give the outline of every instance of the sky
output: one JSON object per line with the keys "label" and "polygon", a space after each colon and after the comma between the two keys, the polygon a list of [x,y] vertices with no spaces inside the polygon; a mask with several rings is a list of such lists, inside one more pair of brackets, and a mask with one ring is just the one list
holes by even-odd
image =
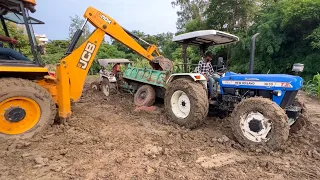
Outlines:
{"label": "sky", "polygon": [[177,10],[172,7],[171,2],[173,0],[52,0],[37,0],[36,12],[30,15],[33,17],[45,22],[45,24],[39,25],[34,25],[34,30],[36,34],[44,34],[51,40],[66,39],[68,36],[70,21],[71,23],[70,16],[74,17],[76,14],[82,18],[87,7],[91,6],[105,13],[114,19],[123,27],[129,30],[138,30],[148,34],[156,34],[166,32],[176,32]]}

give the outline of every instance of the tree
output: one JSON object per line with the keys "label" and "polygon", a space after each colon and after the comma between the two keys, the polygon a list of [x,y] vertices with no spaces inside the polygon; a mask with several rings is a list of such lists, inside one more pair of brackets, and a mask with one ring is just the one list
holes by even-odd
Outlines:
{"label": "tree", "polygon": [[317,49],[320,50],[320,24],[317,28],[312,31],[312,32],[306,39],[310,40],[310,45],[314,51],[315,50]]}
{"label": "tree", "polygon": [[210,28],[226,31],[232,33],[232,32],[247,31],[249,27],[253,24],[254,18],[259,11],[264,7],[274,3],[274,1],[268,0],[251,0],[247,1],[237,0],[210,0],[209,5],[205,12],[207,27]]}
{"label": "tree", "polygon": [[271,73],[291,73],[291,68],[293,64],[299,62],[305,64],[305,68],[302,75],[306,80],[311,79],[318,69],[320,69],[320,50],[317,45],[319,42],[319,30],[320,18],[318,14],[320,14],[320,1],[304,0],[305,1],[296,0],[282,0],[277,3],[266,6],[259,12],[254,20],[253,26],[248,30],[247,34],[243,34],[243,40],[236,47],[232,55],[232,69],[241,72],[246,72],[249,56],[244,57],[244,54],[249,55],[250,37],[257,32],[261,33],[257,43],[255,63],[255,73],[267,73],[268,71]]}
{"label": "tree", "polygon": [[[138,37],[142,39],[150,44],[153,44],[160,48],[158,49],[161,51],[162,49],[172,37],[173,35],[169,33],[167,35],[166,33],[155,35],[146,34],[143,32],[137,30],[133,30],[132,33],[136,35]],[[113,39],[111,44],[117,48],[117,50],[125,52],[126,56],[125,58],[127,58],[134,61],[138,59],[139,58],[143,58],[133,50],[125,46],[125,45],[118,41]],[[135,41],[139,44],[145,49],[147,49],[149,45],[139,40],[134,38]]]}
{"label": "tree", "polygon": [[70,41],[68,40],[52,40],[54,41],[50,41],[47,45],[46,43],[46,55],[44,55],[42,56],[42,60],[47,64],[54,64],[58,63],[65,53],[70,43]]}
{"label": "tree", "polygon": [[49,54],[59,53],[63,52],[64,53],[67,49],[70,43],[70,40],[52,40],[54,41],[50,41],[47,45],[46,43],[46,52]]}
{"label": "tree", "polygon": [[[69,27],[69,40],[71,40],[75,34],[77,30],[79,30],[83,25],[85,21],[86,20],[82,19],[77,15],[74,16],[76,17],[70,17],[71,21],[71,23]],[[83,31],[83,32],[76,45],[76,47],[78,47],[91,35],[88,23],[84,26]]]}
{"label": "tree", "polygon": [[[77,30],[81,28],[84,22],[85,21],[78,16],[79,15],[75,15],[75,17],[70,17],[71,21],[69,28],[69,38],[66,40],[55,40],[51,41],[47,44],[46,45],[46,55],[43,55],[42,58],[45,64],[55,64],[59,62],[60,60],[64,55],[73,37]],[[90,35],[90,31],[87,23],[84,27],[82,35],[79,39],[77,43],[75,48],[79,47]]]}
{"label": "tree", "polygon": [[173,53],[181,46],[177,43],[173,42],[172,43],[173,33],[167,32],[168,33],[163,33],[155,35],[154,36],[156,40],[157,43],[156,44],[159,48],[161,54],[163,54],[163,56],[171,60],[174,60]]}
{"label": "tree", "polygon": [[205,21],[204,16],[205,18],[204,13],[208,5],[209,1],[207,0],[176,0],[171,2],[172,6],[175,7],[179,6],[181,8],[180,9],[177,13],[178,17],[177,24],[177,29],[180,31],[186,31],[187,26],[186,26],[189,22],[189,29],[190,31],[195,29],[196,26],[200,29],[203,25],[204,20]]}
{"label": "tree", "polygon": [[99,59],[116,58],[125,58],[126,54],[122,51],[116,50],[118,49],[114,46],[106,43],[102,43],[100,47],[94,61],[93,62],[91,67],[89,71],[90,74],[95,74],[99,72],[100,68],[100,67],[97,61]]}
{"label": "tree", "polygon": [[[248,1],[236,0],[210,0],[206,1],[186,0],[175,0],[172,4],[179,7],[177,24],[179,32],[176,34],[203,29],[214,29],[228,32],[237,35],[241,39],[236,45],[232,45],[210,48],[215,52],[217,57],[222,56],[227,59],[227,66],[230,62],[230,69],[236,72],[247,73],[250,51],[250,41],[251,36],[258,32],[261,33],[256,44],[255,73],[291,73],[292,65],[297,62],[305,63],[305,69],[302,75],[306,80],[311,79],[320,67],[320,22],[319,18],[320,10],[320,1],[304,0],[283,0],[279,1],[275,0],[252,0]],[[181,48],[180,47],[171,52],[173,59],[180,61]],[[197,58],[197,52],[194,47],[192,50],[188,50],[194,62]]]}

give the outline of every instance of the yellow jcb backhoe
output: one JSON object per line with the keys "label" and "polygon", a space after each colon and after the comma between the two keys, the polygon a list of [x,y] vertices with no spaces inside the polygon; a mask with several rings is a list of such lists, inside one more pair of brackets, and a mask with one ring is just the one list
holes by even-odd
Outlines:
{"label": "yellow jcb backhoe", "polygon": [[[88,7],[84,15],[85,23],[89,22],[96,28],[85,42],[77,48],[75,47],[82,33],[84,26],[76,32],[64,56],[56,66],[56,73],[52,77],[41,60],[40,49],[36,42],[34,33],[32,28],[32,24],[44,24],[40,20],[30,17],[29,12],[34,13],[36,4],[35,0],[0,0],[0,14],[1,22],[5,35],[9,37],[9,33],[6,26],[6,22],[9,21],[19,24],[24,24],[29,38],[33,59],[27,60],[20,60],[9,54],[14,49],[2,48],[4,54],[0,54],[0,137],[9,138],[29,138],[42,131],[52,124],[57,115],[63,120],[67,120],[71,115],[71,102],[77,102],[81,96],[86,77],[105,35],[106,34],[122,43],[150,61],[151,66],[159,68],[163,59],[166,61],[159,53],[156,46],[149,44],[149,48],[145,49],[134,39],[142,40],[119,25],[114,19],[92,7]],[[170,65],[166,67],[171,69]],[[9,50],[7,54],[5,50]]]}

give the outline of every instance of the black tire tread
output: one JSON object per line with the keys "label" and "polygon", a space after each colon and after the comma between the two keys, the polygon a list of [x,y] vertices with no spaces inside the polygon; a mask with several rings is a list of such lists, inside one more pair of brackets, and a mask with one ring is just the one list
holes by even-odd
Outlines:
{"label": "black tire tread", "polygon": [[[55,104],[51,95],[46,89],[32,81],[24,79],[18,78],[1,78],[0,81],[0,98],[4,95],[9,94],[15,89],[26,88],[29,90],[27,91],[21,92],[22,94],[27,93],[32,93],[38,98],[44,101],[48,102],[48,103],[50,107],[50,112],[42,112],[43,114],[48,113],[50,113],[49,117],[50,118],[46,120],[38,123],[36,126],[22,134],[14,135],[9,135],[1,134],[0,132],[0,137],[6,138],[9,139],[13,138],[14,139],[19,139],[30,138],[44,130],[53,124],[56,117],[57,111],[56,104]],[[40,125],[38,124],[41,123]]]}
{"label": "black tire tread", "polygon": [[[156,94],[154,88],[150,85],[143,85],[139,87],[137,91],[134,95],[134,104],[137,106],[152,106],[155,102]],[[143,89],[147,89],[145,90],[149,93],[148,94],[144,102],[142,103],[138,103],[137,98],[138,100],[138,95]]]}
{"label": "black tire tread", "polygon": [[[246,99],[241,102],[236,106],[231,115],[230,121],[233,132],[239,143],[245,146],[259,148],[264,148],[274,150],[279,148],[287,141],[289,134],[289,129],[288,118],[284,110],[279,106],[275,103],[269,99],[261,97],[251,97],[253,98]],[[273,133],[271,138],[268,142],[264,143],[259,143],[253,142],[249,140],[244,136],[240,127],[239,126],[240,115],[244,112],[249,110],[255,108],[262,109],[263,113],[267,113],[269,116],[273,116],[274,118],[269,120],[272,120],[273,126],[271,130],[276,132],[275,134]]]}
{"label": "black tire tread", "polygon": [[[165,96],[165,111],[167,116],[170,120],[175,122],[181,126],[191,129],[195,128],[202,124],[203,122],[206,118],[208,114],[209,106],[207,94],[206,90],[203,85],[198,82],[193,82],[195,81],[185,78],[179,78],[170,83],[166,91]],[[175,116],[172,111],[170,102],[173,88],[178,88],[181,90],[189,89],[187,90],[193,93],[188,94],[189,98],[195,100],[195,107],[190,107],[194,110],[193,114],[189,115],[191,117],[187,117],[187,119],[184,123],[178,122],[175,120]]]}
{"label": "black tire tread", "polygon": [[109,95],[108,96],[110,96],[110,83],[108,79],[109,78],[103,78],[101,82],[101,87],[100,88],[102,92],[105,96],[107,96],[104,92],[104,89],[107,84],[109,87]]}

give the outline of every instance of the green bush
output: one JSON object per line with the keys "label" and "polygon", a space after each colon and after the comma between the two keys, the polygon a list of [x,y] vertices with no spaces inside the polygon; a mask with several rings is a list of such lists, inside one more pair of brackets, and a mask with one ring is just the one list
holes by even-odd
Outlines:
{"label": "green bush", "polygon": [[314,76],[313,80],[316,85],[317,93],[318,98],[320,98],[320,75],[318,72],[318,74]]}
{"label": "green bush", "polygon": [[314,76],[312,80],[310,80],[304,85],[303,90],[306,91],[307,94],[311,96],[320,98],[320,75],[318,72],[318,74]]}
{"label": "green bush", "polygon": [[145,59],[140,59],[140,58],[136,60],[133,64],[135,67],[142,68],[152,68],[149,63],[149,60]]}

